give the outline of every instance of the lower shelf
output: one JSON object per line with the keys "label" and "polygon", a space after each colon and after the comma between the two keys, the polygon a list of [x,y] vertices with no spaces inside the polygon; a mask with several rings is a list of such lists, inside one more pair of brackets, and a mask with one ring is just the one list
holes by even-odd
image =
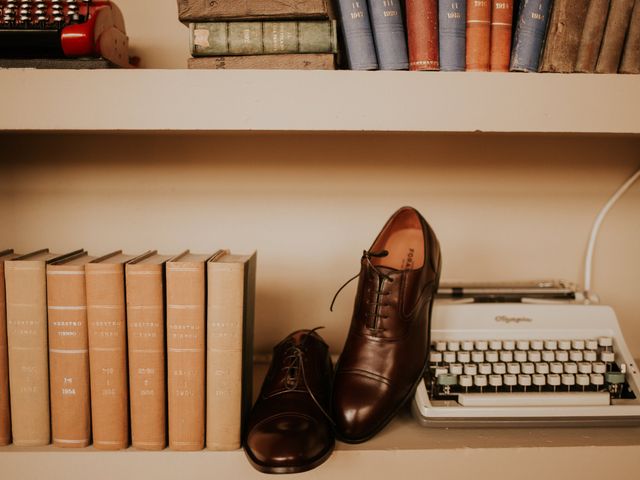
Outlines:
{"label": "lower shelf", "polygon": [[[370,441],[360,445],[337,444],[336,451],[326,463],[309,473],[303,474],[304,478],[333,479],[356,475],[361,478],[389,480],[390,476],[400,474],[402,478],[427,478],[512,479],[573,478],[601,480],[608,477],[635,478],[640,470],[640,427],[599,429],[427,429],[417,425],[406,410],[380,434]],[[175,452],[168,450],[157,452],[143,452],[130,449],[120,452],[101,452],[90,447],[79,450],[63,450],[51,446],[35,449],[11,446],[0,448],[0,479],[89,479],[94,480],[127,478],[160,480],[164,479],[265,478],[250,466],[241,450],[230,452]]]}

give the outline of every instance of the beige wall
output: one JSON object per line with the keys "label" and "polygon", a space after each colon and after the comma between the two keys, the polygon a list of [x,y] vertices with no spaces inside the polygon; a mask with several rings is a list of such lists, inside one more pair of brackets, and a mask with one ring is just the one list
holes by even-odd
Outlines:
{"label": "beige wall", "polygon": [[[122,248],[132,253],[154,248],[170,254],[189,248],[203,252],[225,246],[239,252],[259,250],[259,271],[256,347],[264,352],[293,329],[323,325],[334,354],[341,348],[353,303],[354,284],[340,295],[335,314],[327,310],[335,290],[358,269],[359,257],[392,212],[401,205],[415,205],[432,224],[442,244],[445,280],[495,280],[555,277],[582,283],[583,256],[593,218],[609,196],[639,165],[639,138],[615,136],[460,134],[235,134],[12,135],[0,137],[4,152],[2,170],[9,180],[0,182],[1,215],[14,215],[15,231],[2,232],[2,241],[22,250],[48,247],[61,250],[83,247],[96,254]],[[640,247],[640,183],[621,200],[604,223],[595,258],[594,287],[604,303],[614,305],[635,356],[640,355]]]}

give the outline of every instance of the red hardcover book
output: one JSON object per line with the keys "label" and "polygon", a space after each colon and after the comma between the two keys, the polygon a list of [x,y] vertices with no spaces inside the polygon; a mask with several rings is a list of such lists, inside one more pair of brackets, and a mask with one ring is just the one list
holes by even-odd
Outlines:
{"label": "red hardcover book", "polygon": [[439,70],[438,14],[438,9],[437,0],[406,0],[407,31],[408,37],[409,59],[409,69],[414,71],[421,70]]}
{"label": "red hardcover book", "polygon": [[490,71],[491,42],[491,2],[488,0],[467,0],[467,22],[466,37],[467,41],[466,54],[466,69],[469,71]]}
{"label": "red hardcover book", "polygon": [[513,16],[513,0],[492,0],[491,27],[491,48],[490,67],[491,71],[497,71],[508,72],[510,63]]}

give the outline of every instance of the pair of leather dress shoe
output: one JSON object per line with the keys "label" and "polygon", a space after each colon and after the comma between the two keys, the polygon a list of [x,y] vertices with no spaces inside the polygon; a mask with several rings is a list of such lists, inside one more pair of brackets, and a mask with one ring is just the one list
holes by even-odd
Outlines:
{"label": "pair of leather dress shoe", "polygon": [[436,236],[422,216],[413,208],[403,207],[391,217],[369,249],[362,256],[360,273],[350,280],[359,279],[351,327],[334,373],[328,347],[316,330],[300,330],[289,335],[274,348],[273,359],[257,401],[250,415],[244,445],[246,454],[254,467],[265,473],[296,473],[312,469],[324,462],[334,449],[335,437],[352,444],[366,441],[382,430],[412,396],[426,368],[429,351],[429,327],[432,305],[438,286],[441,264],[440,250]]}

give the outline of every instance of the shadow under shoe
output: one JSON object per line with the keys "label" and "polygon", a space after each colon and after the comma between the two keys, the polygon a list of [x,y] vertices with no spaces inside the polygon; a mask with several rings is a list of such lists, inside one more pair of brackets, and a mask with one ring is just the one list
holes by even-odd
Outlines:
{"label": "shadow under shoe", "polygon": [[412,207],[403,207],[391,217],[369,249],[363,253],[360,273],[356,276],[359,280],[351,326],[335,372],[332,400],[332,411],[338,438],[350,443],[358,443],[368,440],[386,426],[413,394],[424,373],[428,358],[431,309],[438,286],[441,267],[440,247],[435,234],[421,215]]}
{"label": "shadow under shoe", "polygon": [[291,334],[274,347],[272,363],[263,383],[260,395],[250,414],[244,448],[250,463],[258,470],[264,473],[298,473],[312,469],[324,462],[332,453],[335,443],[332,422],[328,414],[331,385],[333,370],[328,347],[315,330],[301,330]]}

